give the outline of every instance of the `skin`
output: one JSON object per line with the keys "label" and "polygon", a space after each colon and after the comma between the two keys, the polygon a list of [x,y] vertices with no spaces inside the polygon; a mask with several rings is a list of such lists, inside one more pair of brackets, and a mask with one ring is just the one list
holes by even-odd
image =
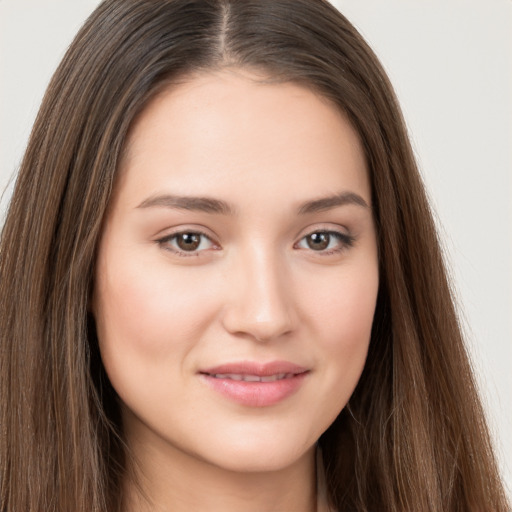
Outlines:
{"label": "skin", "polygon": [[[92,307],[96,320],[102,358],[109,377],[121,400],[126,440],[138,463],[138,477],[145,499],[129,477],[126,482],[126,510],[280,511],[315,511],[315,443],[346,404],[362,372],[368,348],[378,286],[378,258],[369,184],[363,151],[356,132],[333,104],[298,84],[263,84],[259,75],[244,69],[201,73],[163,92],[146,107],[132,128],[100,242]],[[200,372],[205,368],[231,362],[248,361],[263,363],[276,360],[292,362],[308,370],[296,393],[269,406],[250,406],[236,402],[208,385]],[[210,198],[227,203],[230,211],[213,212],[173,206],[167,195]],[[186,245],[176,233],[198,233],[199,246]],[[306,213],[304,204],[342,194],[345,199],[313,204]]]}

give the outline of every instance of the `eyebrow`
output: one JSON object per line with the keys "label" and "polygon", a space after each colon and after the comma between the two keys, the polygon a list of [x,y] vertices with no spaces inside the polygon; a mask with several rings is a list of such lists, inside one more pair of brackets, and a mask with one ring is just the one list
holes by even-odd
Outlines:
{"label": "eyebrow", "polygon": [[143,201],[137,208],[163,207],[168,208],[194,211],[198,211],[206,213],[210,213],[226,215],[234,215],[234,208],[224,201],[207,197],[179,196],[165,194],[151,197]]}
{"label": "eyebrow", "polygon": [[[167,208],[202,212],[211,214],[234,215],[236,209],[225,201],[208,197],[180,196],[165,194],[150,197],[143,201],[137,208],[143,208],[162,207]],[[301,204],[298,208],[298,214],[303,215],[329,210],[338,207],[348,205],[356,205],[365,208],[369,208],[367,202],[358,194],[351,192],[343,192],[338,194],[309,201]]]}
{"label": "eyebrow", "polygon": [[328,210],[345,205],[356,205],[365,208],[369,208],[368,203],[358,194],[351,192],[343,192],[334,195],[306,202],[299,207],[299,214],[309,214]]}

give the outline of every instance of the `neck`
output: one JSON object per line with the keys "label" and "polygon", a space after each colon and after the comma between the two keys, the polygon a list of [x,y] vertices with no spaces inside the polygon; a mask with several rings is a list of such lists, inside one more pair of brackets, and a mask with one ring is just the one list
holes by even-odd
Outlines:
{"label": "neck", "polygon": [[204,512],[226,512],[243,510],[245,512],[281,512],[286,509],[296,512],[316,512],[316,490],[315,449],[311,449],[289,466],[277,470],[256,472],[242,472],[226,470],[171,447],[141,445],[137,446],[131,445],[136,465],[131,468],[125,482],[125,512],[155,512],[200,510]]}

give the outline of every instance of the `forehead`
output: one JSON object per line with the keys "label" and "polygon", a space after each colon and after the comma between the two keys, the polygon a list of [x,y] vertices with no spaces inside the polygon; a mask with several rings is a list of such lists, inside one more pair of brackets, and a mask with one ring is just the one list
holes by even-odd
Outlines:
{"label": "forehead", "polygon": [[312,188],[311,194],[323,195],[333,193],[334,189],[348,187],[357,189],[369,201],[369,188],[364,154],[357,134],[340,110],[330,101],[306,87],[295,83],[275,83],[260,75],[241,70],[223,70],[195,75],[162,91],[147,105],[132,127],[120,171],[120,185],[130,185],[129,189],[148,194],[159,192],[158,188],[167,187],[176,193],[202,192],[215,195],[232,194],[234,186],[245,188],[245,192],[250,192],[255,180],[267,182],[270,191],[272,187],[304,195]]}

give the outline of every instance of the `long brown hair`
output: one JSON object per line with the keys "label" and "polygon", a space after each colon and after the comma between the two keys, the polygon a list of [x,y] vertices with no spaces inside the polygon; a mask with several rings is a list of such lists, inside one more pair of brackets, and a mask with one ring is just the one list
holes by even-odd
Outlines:
{"label": "long brown hair", "polygon": [[107,0],[98,7],[77,35],[50,83],[32,132],[3,229],[0,248],[0,287],[1,511],[116,511],[121,503],[120,483],[127,463],[116,397],[101,366],[93,320],[88,313],[97,244],[127,132],[137,115],[158,91],[192,72],[229,65],[263,70],[272,80],[298,82],[333,100],[352,122],[364,145],[372,188],[380,258],[380,288],[367,364],[355,392],[333,425],[321,437],[330,502],[340,511],[505,511],[509,509],[496,466],[483,413],[461,335],[431,215],[393,90],[377,59],[353,26],[325,0]]}

